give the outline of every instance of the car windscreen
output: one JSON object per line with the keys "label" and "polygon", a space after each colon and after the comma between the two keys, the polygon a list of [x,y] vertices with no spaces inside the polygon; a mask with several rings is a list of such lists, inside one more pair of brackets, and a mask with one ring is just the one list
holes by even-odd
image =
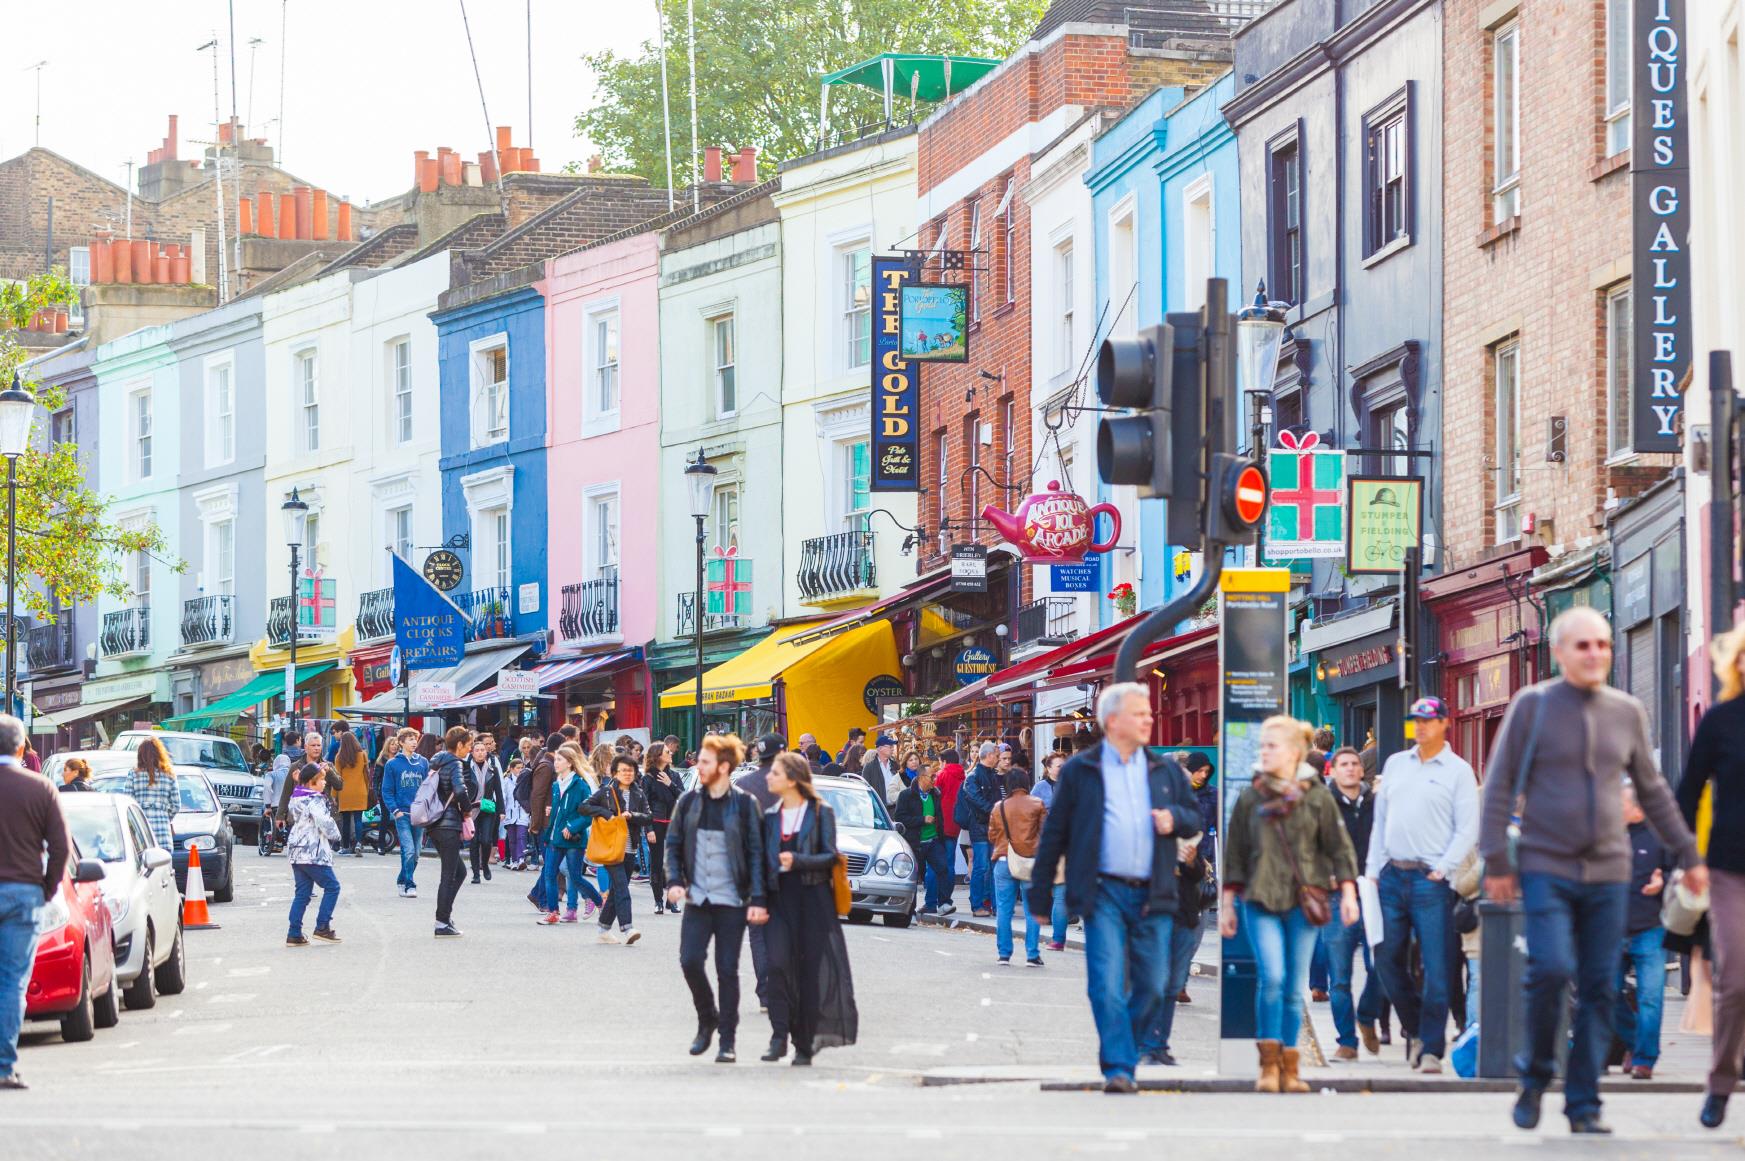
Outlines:
{"label": "car windscreen", "polygon": [[883,804],[869,787],[833,786],[817,786],[817,790],[836,813],[838,826],[890,830],[892,826]]}
{"label": "car windscreen", "polygon": [[[120,818],[111,799],[91,799],[89,807],[81,803],[75,807],[68,803],[63,812],[74,841],[83,853],[108,863],[119,863],[126,859],[126,846],[121,827]],[[91,796],[77,796],[84,800]]]}
{"label": "car windscreen", "polygon": [[[199,777],[179,777],[175,778],[179,801],[179,810],[194,812],[217,812],[220,808],[207,783]],[[123,794],[128,793],[125,780],[118,778],[102,778],[93,781],[93,789],[100,791]]]}
{"label": "car windscreen", "polygon": [[160,739],[166,747],[172,764],[241,772],[249,772],[241,747],[227,739],[165,737]]}

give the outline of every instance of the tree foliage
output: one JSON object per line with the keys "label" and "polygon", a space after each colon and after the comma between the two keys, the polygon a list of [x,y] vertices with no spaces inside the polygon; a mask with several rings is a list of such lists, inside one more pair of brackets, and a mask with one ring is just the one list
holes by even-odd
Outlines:
{"label": "tree foliage", "polygon": [[[1047,5],[1044,0],[715,0],[695,0],[699,152],[707,145],[756,146],[760,170],[767,176],[779,161],[802,156],[817,149],[818,77],[886,51],[1004,58],[1029,38]],[[638,174],[658,185],[666,183],[659,44],[646,41],[635,55],[622,56],[608,51],[583,57],[597,78],[597,104],[576,117],[575,129],[597,146],[610,169]],[[660,0],[665,23],[675,185],[691,181],[686,0]],[[882,94],[855,86],[843,86],[831,96],[833,126],[870,124],[882,118]],[[898,96],[906,114],[907,97]]]}
{"label": "tree foliage", "polygon": [[[53,617],[48,593],[52,590],[65,602],[87,602],[105,594],[123,598],[130,594],[120,563],[128,556],[142,551],[167,560],[167,543],[156,523],[123,527],[108,519],[109,500],[86,487],[75,443],[52,445],[35,432],[29,449],[17,460],[17,600],[22,609],[46,620]],[[53,388],[39,389],[25,362],[29,354],[9,332],[24,328],[36,312],[71,305],[77,292],[59,269],[49,274],[0,286],[0,386],[9,387],[16,372],[24,388],[38,397],[38,421],[65,404],[64,394]],[[4,576],[4,558],[0,555],[0,576]],[[180,561],[168,561],[180,572]]]}

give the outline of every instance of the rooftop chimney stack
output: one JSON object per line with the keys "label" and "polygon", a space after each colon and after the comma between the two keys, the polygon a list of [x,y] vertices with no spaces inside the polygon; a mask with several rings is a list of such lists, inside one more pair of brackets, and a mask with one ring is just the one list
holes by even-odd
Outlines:
{"label": "rooftop chimney stack", "polygon": [[707,146],[704,151],[705,158],[704,167],[704,181],[710,183],[720,183],[723,179],[723,148],[718,146]]}

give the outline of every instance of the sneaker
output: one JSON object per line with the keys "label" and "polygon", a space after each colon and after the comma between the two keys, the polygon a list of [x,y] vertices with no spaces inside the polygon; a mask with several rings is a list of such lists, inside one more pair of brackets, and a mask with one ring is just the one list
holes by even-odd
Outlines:
{"label": "sneaker", "polygon": [[536,920],[536,924],[541,925],[557,925],[560,921],[558,912],[553,911],[543,914],[540,918]]}
{"label": "sneaker", "polygon": [[1407,1036],[1406,1041],[1406,1060],[1409,1068],[1415,1071],[1419,1069],[1423,1053],[1423,1042],[1419,1039]]}
{"label": "sneaker", "polygon": [[0,1089],[21,1090],[27,1090],[28,1086],[17,1072],[12,1072],[0,1077]]}
{"label": "sneaker", "polygon": [[339,943],[343,941],[334,929],[329,928],[317,928],[312,933],[314,938],[331,943]]}
{"label": "sneaker", "polygon": [[309,939],[301,935],[288,935],[285,942],[287,947],[303,947],[309,945]]}
{"label": "sneaker", "polygon": [[1063,952],[1066,948],[1064,941],[1051,941],[1046,944],[1049,950],[1057,952]]}
{"label": "sneaker", "polygon": [[403,884],[397,885],[397,895],[402,898],[410,897],[410,889]]}
{"label": "sneaker", "polygon": [[413,885],[409,885],[405,887],[403,897],[408,898],[417,898],[417,888]]}
{"label": "sneaker", "polygon": [[590,919],[597,913],[599,909],[597,905],[591,901],[584,899],[582,917],[585,919]]}
{"label": "sneaker", "polygon": [[450,923],[437,925],[434,931],[435,937],[460,937],[462,932]]}
{"label": "sneaker", "polygon": [[573,924],[579,922],[579,916],[575,910],[571,909],[566,911],[562,917],[561,922],[568,924]]}
{"label": "sneaker", "polygon": [[1010,966],[1011,961],[1009,956],[1000,956],[997,961],[1000,966]]}
{"label": "sneaker", "polygon": [[940,913],[937,908],[930,908],[924,907],[917,912],[918,916],[926,917],[931,916],[938,916]]}
{"label": "sneaker", "polygon": [[1103,1091],[1107,1094],[1115,1094],[1130,1095],[1138,1092],[1138,1087],[1133,1077],[1122,1074],[1117,1074],[1106,1079]]}
{"label": "sneaker", "polygon": [[1141,1063],[1157,1066],[1177,1066],[1179,1062],[1172,1056],[1167,1047],[1147,1053],[1141,1060]]}
{"label": "sneaker", "polygon": [[1027,966],[1034,968],[1040,968],[1045,966],[1041,956],[1027,958]]}
{"label": "sneaker", "polygon": [[941,916],[945,916],[953,914],[957,910],[953,904],[948,902],[941,905],[937,910],[937,914]]}
{"label": "sneaker", "polygon": [[599,932],[598,942],[605,944],[620,944],[623,942],[615,930],[608,928],[601,928]]}
{"label": "sneaker", "polygon": [[620,934],[622,942],[626,945],[632,945],[638,941],[641,937],[641,933],[633,928],[622,929]]}
{"label": "sneaker", "polygon": [[1355,1047],[1339,1045],[1332,1058],[1335,1062],[1348,1063],[1358,1060],[1358,1052]]}
{"label": "sneaker", "polygon": [[979,918],[992,918],[992,911],[989,909],[974,909],[972,912],[972,917]]}
{"label": "sneaker", "polygon": [[1441,1059],[1437,1055],[1425,1053],[1421,1056],[1418,1069],[1422,1074],[1431,1075],[1439,1075],[1442,1071]]}

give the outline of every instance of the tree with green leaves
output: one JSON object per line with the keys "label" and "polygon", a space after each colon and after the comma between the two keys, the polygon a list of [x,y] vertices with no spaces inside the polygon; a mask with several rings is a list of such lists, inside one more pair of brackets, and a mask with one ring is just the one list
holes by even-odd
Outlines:
{"label": "tree with green leaves", "polygon": [[[715,0],[695,0],[699,149],[709,145],[756,146],[766,176],[781,162],[816,150],[820,76],[887,51],[1004,58],[1030,38],[1048,0]],[[576,118],[576,131],[597,146],[610,169],[638,174],[661,186],[666,180],[659,44],[646,41],[635,54],[623,56],[607,51],[583,57],[597,78],[597,103]],[[680,187],[691,181],[687,0],[659,0],[665,27],[673,144],[673,181]],[[882,119],[882,94],[846,85],[832,97],[832,123],[845,126],[870,124]],[[898,94],[905,111],[908,94]]]}
{"label": "tree with green leaves", "polygon": [[[107,519],[109,501],[86,486],[74,443],[45,446],[46,441],[35,440],[17,463],[17,601],[22,610],[52,621],[51,590],[65,603],[92,601],[105,594],[124,598],[131,594],[120,565],[125,556],[144,551],[167,561],[179,572],[183,564],[167,557],[167,543],[156,524],[122,527]],[[39,389],[25,363],[30,354],[14,337],[37,313],[73,304],[77,291],[59,270],[24,281],[0,283],[0,386],[11,386],[16,374],[21,386],[36,396],[43,416],[65,405],[64,393],[53,387]]]}

